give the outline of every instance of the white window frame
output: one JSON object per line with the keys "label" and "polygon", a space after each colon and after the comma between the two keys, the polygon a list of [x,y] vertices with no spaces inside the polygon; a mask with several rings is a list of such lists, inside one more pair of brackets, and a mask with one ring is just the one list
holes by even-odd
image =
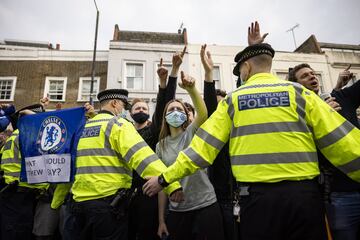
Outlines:
{"label": "white window frame", "polygon": [[13,83],[10,96],[10,99],[0,99],[0,101],[5,102],[15,101],[14,100],[15,90],[16,86],[17,78],[16,76],[2,76],[1,75],[0,80],[12,80]]}
{"label": "white window frame", "polygon": [[[123,88],[126,89],[134,91],[141,91],[145,90],[145,62],[142,61],[126,60],[125,59],[123,67],[124,71],[123,70],[124,75],[123,76]],[[141,64],[143,67],[143,75],[142,88],[140,89],[128,88],[127,83],[127,64]]]}
{"label": "white window frame", "polygon": [[326,92],[325,89],[325,87],[323,83],[323,73],[321,72],[314,71],[315,75],[318,77],[319,81],[319,89],[320,93]]}
{"label": "white window frame", "polygon": [[[217,67],[219,68],[219,78],[221,78],[217,80],[219,81],[215,81],[214,77],[213,75],[213,80],[215,84],[215,88],[218,89],[222,89],[222,80],[221,82],[222,76],[222,68],[221,64],[216,64],[215,62],[214,67],[214,68]],[[216,86],[216,82],[218,82],[218,86]],[[213,73],[214,75],[214,71],[213,69]]]}
{"label": "white window frame", "polygon": [[[86,102],[90,100],[83,100],[81,97],[83,93],[82,92],[83,82],[84,80],[88,81],[89,79],[91,82],[92,77],[80,77],[79,80],[78,96],[77,101],[80,102]],[[98,83],[97,89],[93,89],[95,92],[91,95],[93,96],[93,100],[94,102],[98,101],[96,96],[99,92],[100,86],[100,77],[94,77],[94,81],[97,81]],[[89,95],[90,97],[90,92]]]}
{"label": "white window frame", "polygon": [[47,96],[49,92],[50,80],[61,81],[65,82],[64,83],[63,93],[62,98],[61,100],[56,100],[52,99],[51,100],[49,96],[49,101],[52,102],[62,102],[66,101],[66,95],[67,81],[67,77],[59,77],[47,76],[45,80],[44,97],[48,97]]}
{"label": "white window frame", "polygon": [[230,64],[230,71],[232,79],[232,83],[231,85],[233,90],[237,89],[236,87],[237,79],[238,81],[238,76],[234,75],[233,72],[234,67],[235,69],[236,64],[232,63],[234,64]]}

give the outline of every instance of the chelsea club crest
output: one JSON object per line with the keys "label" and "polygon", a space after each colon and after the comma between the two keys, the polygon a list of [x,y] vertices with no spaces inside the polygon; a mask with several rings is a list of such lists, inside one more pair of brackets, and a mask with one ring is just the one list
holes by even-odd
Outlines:
{"label": "chelsea club crest", "polygon": [[41,125],[37,139],[37,144],[39,152],[44,153],[54,153],[60,149],[64,144],[66,140],[67,134],[67,130],[65,125],[63,121],[59,118],[55,116],[51,116],[45,119],[44,119]]}

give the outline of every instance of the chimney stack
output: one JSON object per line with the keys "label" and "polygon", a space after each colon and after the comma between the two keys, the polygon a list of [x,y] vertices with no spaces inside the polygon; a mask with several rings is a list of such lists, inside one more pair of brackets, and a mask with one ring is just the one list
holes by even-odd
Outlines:
{"label": "chimney stack", "polygon": [[116,24],[114,28],[113,41],[119,41],[120,39],[120,31],[118,25]]}
{"label": "chimney stack", "polygon": [[187,29],[185,27],[183,30],[183,34],[182,32],[184,40],[184,44],[187,45],[188,43]]}
{"label": "chimney stack", "polygon": [[56,50],[60,50],[60,44],[58,42],[56,45]]}

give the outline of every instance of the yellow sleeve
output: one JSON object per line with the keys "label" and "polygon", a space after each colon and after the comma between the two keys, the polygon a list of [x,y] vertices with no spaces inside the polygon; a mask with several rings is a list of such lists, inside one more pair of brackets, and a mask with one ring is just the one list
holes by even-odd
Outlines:
{"label": "yellow sleeve", "polygon": [[67,195],[70,191],[72,184],[73,183],[60,183],[62,184],[57,184],[55,189],[53,198],[51,204],[51,208],[54,209],[58,209],[64,202]]}
{"label": "yellow sleeve", "polygon": [[336,167],[354,180],[360,182],[360,130],[354,126],[312,92],[304,90],[307,105],[306,112],[307,119],[313,129],[313,133],[316,145],[328,160]]}
{"label": "yellow sleeve", "polygon": [[169,167],[167,171],[163,173],[165,180],[170,183],[180,179],[195,172],[200,168],[205,168],[212,164],[218,154],[229,138],[230,130],[232,122],[230,116],[233,108],[228,106],[232,106],[231,97],[227,97],[219,103],[217,109],[203,125],[198,129],[188,148],[180,152],[176,162]]}
{"label": "yellow sleeve", "polygon": [[[138,133],[132,124],[124,120],[121,119],[113,126],[118,129],[112,130],[112,134],[114,133],[113,143],[114,143],[116,151],[118,151],[125,162],[132,168],[136,170],[139,175],[143,178],[154,176],[158,176],[167,169],[163,163]],[[173,184],[168,186],[164,191],[168,194],[181,187],[180,183],[177,182]]]}

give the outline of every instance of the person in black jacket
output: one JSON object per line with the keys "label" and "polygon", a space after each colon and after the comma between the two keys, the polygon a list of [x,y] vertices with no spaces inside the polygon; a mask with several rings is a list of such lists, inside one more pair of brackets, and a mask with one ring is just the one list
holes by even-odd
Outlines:
{"label": "person in black jacket", "polygon": [[[223,219],[223,226],[225,235],[225,239],[230,240],[235,239],[235,224],[233,214],[233,198],[232,193],[235,180],[232,175],[228,146],[228,142],[222,149],[216,158],[213,165],[208,168],[208,172],[209,178],[214,188],[215,192],[221,211]],[[200,57],[205,71],[204,92],[204,99],[208,112],[209,117],[216,109],[219,101],[226,96],[226,92],[215,88],[215,84],[213,80],[213,62],[209,51],[206,52],[206,44],[201,46]]]}
{"label": "person in black jacket", "polygon": [[[324,188],[327,214],[334,239],[347,239],[352,240],[359,239],[360,229],[360,184],[352,180],[334,166],[318,151],[319,160],[326,177],[329,173],[328,181],[324,185],[329,187]],[[331,97],[324,99],[331,106],[356,127],[359,128],[359,123],[357,119],[356,111],[360,105],[360,82],[359,80],[349,87],[343,87],[353,78],[353,74],[349,70],[350,66],[339,74],[337,84],[331,93]],[[314,70],[307,64],[301,64],[294,67],[289,73],[289,80],[297,82],[309,89],[317,93],[319,92],[319,81],[314,73]]]}
{"label": "person in black jacket", "polygon": [[[157,71],[159,78],[159,90],[157,96],[156,108],[151,121],[149,119],[149,106],[143,99],[133,99],[132,106],[130,112],[133,119],[135,127],[139,133],[151,149],[155,151],[156,145],[159,140],[159,136],[161,125],[163,111],[167,102],[175,98],[176,86],[179,69],[186,51],[186,45],[182,52],[174,54],[172,60],[172,70],[168,79],[168,70],[163,65],[163,59],[161,58],[159,67]],[[137,193],[133,199],[129,209],[129,230],[128,235],[130,240],[147,240],[160,239],[157,235],[158,223],[158,207],[157,196],[149,197],[142,193],[142,187],[145,182],[134,170],[132,187]],[[167,77],[169,82],[166,84]]]}

